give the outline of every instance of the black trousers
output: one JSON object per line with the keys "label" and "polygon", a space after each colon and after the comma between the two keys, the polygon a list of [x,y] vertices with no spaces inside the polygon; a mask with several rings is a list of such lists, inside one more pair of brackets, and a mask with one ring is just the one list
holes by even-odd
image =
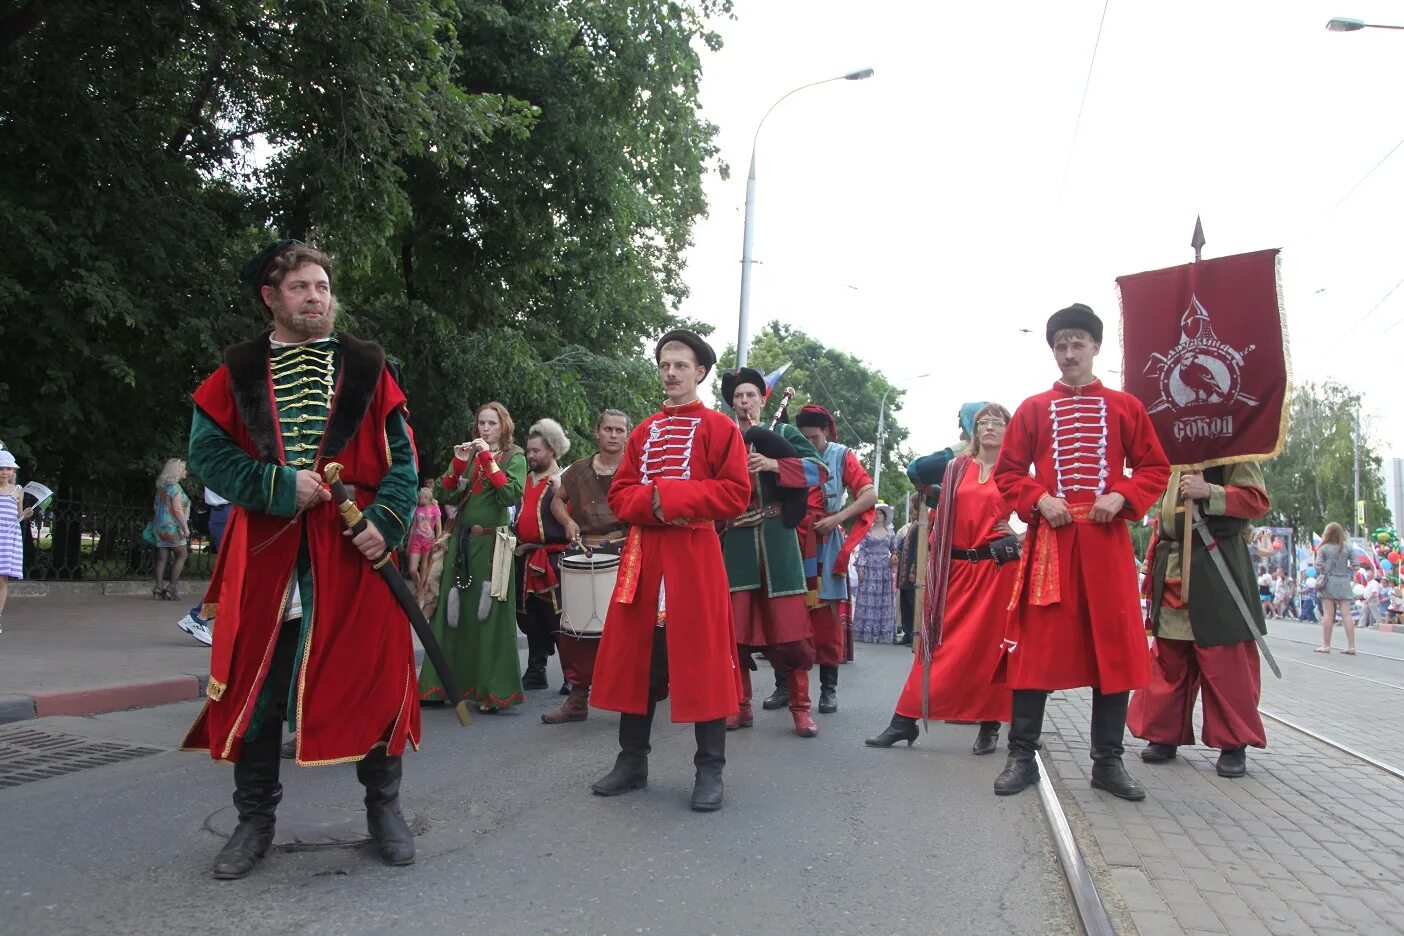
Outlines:
{"label": "black trousers", "polygon": [[517,619],[519,629],[527,638],[529,664],[544,666],[547,658],[555,653],[555,635],[559,628],[560,614],[549,599],[544,599],[535,595],[526,595],[519,609]]}
{"label": "black trousers", "polygon": [[898,593],[901,631],[899,635],[903,642],[910,642],[913,636],[915,613],[915,589],[901,589]]}

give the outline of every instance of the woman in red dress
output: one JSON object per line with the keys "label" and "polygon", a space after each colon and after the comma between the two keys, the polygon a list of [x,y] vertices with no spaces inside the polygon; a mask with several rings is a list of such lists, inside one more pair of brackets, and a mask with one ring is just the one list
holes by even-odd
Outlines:
{"label": "woman in red dress", "polygon": [[[1010,414],[999,404],[986,404],[976,415],[971,452],[953,459],[947,467],[932,534],[922,640],[932,646],[928,717],[944,720],[981,723],[972,752],[985,755],[996,751],[1000,723],[1010,720],[1012,693],[1008,686],[990,683],[998,663],[1018,563],[1007,561],[1018,556],[1008,519],[1012,511],[991,479]],[[905,739],[909,746],[916,740],[922,711],[923,656],[918,653],[889,725],[865,744],[885,748]]]}

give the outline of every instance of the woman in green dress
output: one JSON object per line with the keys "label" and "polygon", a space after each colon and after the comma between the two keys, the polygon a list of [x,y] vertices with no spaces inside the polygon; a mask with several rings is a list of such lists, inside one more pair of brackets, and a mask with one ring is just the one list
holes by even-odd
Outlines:
{"label": "woman in green dress", "polygon": [[[521,501],[527,467],[523,451],[512,443],[514,424],[503,404],[490,401],[476,412],[476,439],[455,446],[452,464],[434,488],[437,499],[457,511],[444,559],[438,602],[432,620],[433,628],[464,691],[464,698],[477,701],[480,713],[492,713],[524,701],[519,662],[515,608],[515,574],[510,550],[506,551],[497,589],[493,588],[493,559],[499,531],[510,530],[509,510]],[[444,688],[431,664],[424,662],[419,681],[420,700],[447,700]]]}

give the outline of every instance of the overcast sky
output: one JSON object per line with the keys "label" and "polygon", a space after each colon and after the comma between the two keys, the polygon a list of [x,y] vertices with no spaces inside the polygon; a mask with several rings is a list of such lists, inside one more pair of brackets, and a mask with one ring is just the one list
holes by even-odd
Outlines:
{"label": "overcast sky", "polygon": [[1323,24],[1334,15],[1404,25],[1400,3],[1184,0],[1169,5],[1110,0],[1077,138],[1073,136],[1103,9],[1102,0],[976,4],[735,0],[736,19],[717,23],[726,47],[704,57],[703,105],[732,173],[707,179],[711,216],[698,224],[686,276],[691,292],[682,313],[714,324],[717,350],[735,341],[746,169],[757,121],[774,100],[797,85],[870,66],[875,78],[809,88],[786,101],[766,120],[758,150],[751,332],[776,318],[859,356],[895,381],[926,372],[932,376],[911,383],[900,416],[917,451],[946,445],[961,401],[990,398],[1011,407],[1058,377],[1042,334],[1047,315],[1076,300],[1092,305],[1108,326],[1098,371],[1112,386],[1120,386],[1115,276],[1187,262],[1195,216],[1203,215],[1207,258],[1279,246],[1295,379],[1339,379],[1364,394],[1368,429],[1388,454],[1404,454],[1404,356],[1404,287],[1384,298],[1404,277],[1404,147],[1350,191],[1404,136],[1404,31],[1326,32]]}

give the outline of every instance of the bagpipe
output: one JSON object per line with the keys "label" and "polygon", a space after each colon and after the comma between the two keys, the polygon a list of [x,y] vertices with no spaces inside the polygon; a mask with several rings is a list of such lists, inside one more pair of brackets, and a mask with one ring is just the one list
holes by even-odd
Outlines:
{"label": "bagpipe", "polygon": [[[741,528],[758,525],[766,519],[778,517],[786,528],[796,529],[806,516],[808,492],[807,488],[779,487],[778,473],[771,471],[753,472],[753,485],[758,495],[752,507],[728,525]],[[753,425],[743,433],[750,452],[776,460],[801,457],[794,444],[776,429],[795,393],[794,388],[786,388],[780,400],[775,414],[768,426]]]}

